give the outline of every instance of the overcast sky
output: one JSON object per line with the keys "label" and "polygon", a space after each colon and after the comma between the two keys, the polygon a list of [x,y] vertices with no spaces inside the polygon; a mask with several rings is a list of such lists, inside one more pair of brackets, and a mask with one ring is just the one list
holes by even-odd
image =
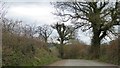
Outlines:
{"label": "overcast sky", "polygon": [[36,23],[37,25],[42,24],[51,24],[51,23],[56,21],[53,14],[52,15],[53,10],[52,6],[48,3],[50,2],[46,2],[32,3],[33,2],[29,3],[19,2],[15,3],[16,2],[12,3],[8,3],[10,4],[9,10],[8,8],[8,12],[6,16],[10,18],[19,19],[25,21],[27,22],[25,23]]}
{"label": "overcast sky", "polygon": [[[9,19],[22,20],[24,23],[29,24],[33,24],[33,23],[38,26],[38,25],[49,24],[49,25],[57,22],[58,20],[54,14],[53,16],[52,12],[56,11],[55,10],[51,4],[46,0],[18,0],[20,1],[16,0],[3,0],[6,1],[9,6],[8,10],[8,14],[7,12],[6,17],[11,18]],[[90,38],[89,33],[84,33],[81,31],[80,30],[78,34],[79,39],[86,43],[86,44],[90,44]],[[56,35],[55,31],[52,35],[53,36],[55,36]],[[71,24],[69,23],[64,23],[67,24]]]}

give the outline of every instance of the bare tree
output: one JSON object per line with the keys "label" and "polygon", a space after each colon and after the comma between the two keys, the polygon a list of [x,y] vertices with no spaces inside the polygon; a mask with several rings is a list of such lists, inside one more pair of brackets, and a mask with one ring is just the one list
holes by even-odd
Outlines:
{"label": "bare tree", "polygon": [[[2,27],[3,23],[3,20],[6,13],[6,6],[4,2],[0,1],[0,27],[1,27]],[[1,32],[3,30],[1,29],[3,28],[0,28]]]}
{"label": "bare tree", "polygon": [[3,22],[3,26],[2,29],[4,30],[1,30],[5,33],[14,34],[19,34],[20,36],[22,26],[19,24],[22,24],[22,21],[15,21],[4,18],[2,21]]}
{"label": "bare tree", "polygon": [[64,54],[63,47],[65,43],[65,41],[67,41],[74,38],[74,28],[71,26],[67,26],[63,23],[57,23],[51,27],[54,27],[52,28],[56,29],[59,36],[57,40],[59,41],[61,45],[60,46],[60,50],[61,58],[63,58]]}
{"label": "bare tree", "polygon": [[14,28],[14,26],[18,23],[16,23],[12,20],[10,20],[5,18],[2,20],[3,24],[3,32],[7,32],[12,33]]}
{"label": "bare tree", "polygon": [[108,38],[110,33],[115,35],[118,33],[115,33],[114,28],[114,26],[119,25],[120,25],[120,19],[119,14],[120,16],[120,11],[118,11],[119,6],[118,8],[119,3],[117,2],[79,2],[73,1],[75,2],[59,2],[53,3],[53,4],[57,11],[58,12],[54,14],[63,18],[61,19],[65,22],[69,21],[73,21],[71,22],[76,25],[76,29],[77,28],[83,27],[84,30],[82,31],[86,31],[91,29],[93,34],[92,39],[91,50],[90,52],[92,57],[95,58],[99,58],[99,54],[100,48],[101,40],[107,36],[108,36]]}
{"label": "bare tree", "polygon": [[34,26],[32,26],[26,24],[22,29],[23,32],[21,32],[25,35],[23,36],[27,36],[29,38],[33,38],[34,34],[36,34],[36,26],[32,25]]}
{"label": "bare tree", "polygon": [[39,33],[39,38],[43,37],[42,38],[44,39],[45,43],[47,43],[48,39],[52,33],[53,30],[52,29],[50,26],[45,24],[46,25],[40,26],[38,26],[37,31],[38,35]]}
{"label": "bare tree", "polygon": [[22,21],[15,21],[16,25],[14,26],[13,33],[15,33],[17,36],[21,36],[22,35],[22,31],[23,25]]}
{"label": "bare tree", "polygon": [[7,7],[5,2],[0,1],[0,19],[4,18],[4,17],[7,12]]}

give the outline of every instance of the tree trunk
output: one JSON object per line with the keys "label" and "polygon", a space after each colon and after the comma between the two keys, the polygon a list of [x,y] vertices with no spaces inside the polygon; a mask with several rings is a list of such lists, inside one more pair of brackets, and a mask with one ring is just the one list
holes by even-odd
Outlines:
{"label": "tree trunk", "polygon": [[120,35],[118,35],[118,44],[117,42],[118,48],[118,65],[120,65]]}
{"label": "tree trunk", "polygon": [[45,43],[47,43],[47,37],[44,38]]}
{"label": "tree trunk", "polygon": [[44,38],[45,46],[44,44],[44,49],[48,51],[49,51],[47,40],[47,38]]}
{"label": "tree trunk", "polygon": [[98,32],[94,32],[93,39],[92,37],[92,42],[90,43],[92,43],[90,52],[92,60],[93,59],[98,59],[100,54],[100,41],[102,40],[100,40]]}
{"label": "tree trunk", "polygon": [[63,42],[64,41],[61,41],[60,50],[60,54],[61,58],[64,58],[64,52],[63,45],[64,47]]}

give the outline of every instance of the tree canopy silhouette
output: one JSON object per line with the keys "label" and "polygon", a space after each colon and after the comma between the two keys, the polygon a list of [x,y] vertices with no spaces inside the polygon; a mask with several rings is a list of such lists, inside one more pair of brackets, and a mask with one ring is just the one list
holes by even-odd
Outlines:
{"label": "tree canopy silhouette", "polygon": [[53,30],[52,29],[50,26],[45,24],[46,25],[40,26],[38,26],[37,31],[39,35],[39,39],[41,36],[44,40],[46,44],[47,42],[49,37],[52,33]]}
{"label": "tree canopy silhouette", "polygon": [[77,30],[77,28],[81,28],[82,27],[84,32],[85,31],[86,31],[91,29],[92,31],[93,37],[92,35],[91,46],[92,44],[90,52],[92,57],[95,58],[99,58],[99,54],[100,48],[101,40],[107,36],[109,37],[110,35],[108,34],[112,34],[117,35],[117,34],[114,30],[114,26],[119,25],[120,25],[120,11],[118,10],[119,8],[118,6],[120,3],[116,2],[99,2],[101,1],[97,2],[79,2],[73,1],[75,2],[58,2],[52,3],[56,9],[57,11],[58,12],[54,13],[56,15],[62,17],[62,21],[67,22],[67,21],[71,21],[74,25],[75,24]]}
{"label": "tree canopy silhouette", "polygon": [[64,54],[63,47],[63,46],[65,43],[67,41],[74,38],[74,31],[75,31],[74,27],[65,25],[64,23],[55,23],[57,24],[51,26],[55,29],[56,29],[59,36],[57,40],[59,41],[61,45],[60,46],[60,51],[61,57],[62,59]]}

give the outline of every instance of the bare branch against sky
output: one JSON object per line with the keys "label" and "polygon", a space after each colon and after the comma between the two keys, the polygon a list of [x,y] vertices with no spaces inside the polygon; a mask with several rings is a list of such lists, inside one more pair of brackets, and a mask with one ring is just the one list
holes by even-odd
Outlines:
{"label": "bare branch against sky", "polygon": [[120,0],[2,0],[0,1],[9,2],[56,2],[57,1],[62,2],[71,1],[69,2],[74,1],[82,2],[86,1],[90,2],[103,1],[109,1],[113,2],[116,1],[120,1]]}
{"label": "bare branch against sky", "polygon": [[[55,0],[51,1],[51,0],[50,1],[46,0],[2,0],[2,1],[7,3],[9,5],[8,12],[5,17],[10,18],[8,19],[21,20],[24,22],[28,24],[33,24],[33,23],[38,26],[41,25],[46,24],[50,25],[57,22],[58,20],[56,16],[51,13],[55,11],[55,10],[51,4],[49,3],[52,2],[57,1]],[[78,37],[83,41],[86,43],[90,44],[90,40],[91,40],[89,35],[85,35],[87,34],[81,32],[80,30],[79,33],[80,31],[79,35],[80,34]],[[71,24],[68,22],[66,23],[64,24]],[[55,34],[52,35],[55,36]],[[62,1],[64,0],[59,0]],[[54,31],[53,33],[55,33]]]}

